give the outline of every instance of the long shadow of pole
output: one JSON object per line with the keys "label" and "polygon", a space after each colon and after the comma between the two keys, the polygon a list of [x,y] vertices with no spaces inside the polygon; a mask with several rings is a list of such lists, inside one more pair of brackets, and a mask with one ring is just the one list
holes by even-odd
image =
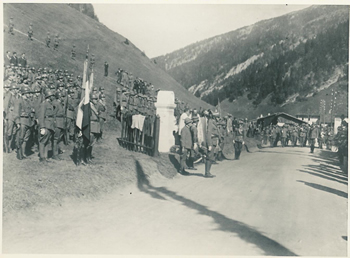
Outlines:
{"label": "long shadow of pole", "polygon": [[256,246],[262,250],[263,250],[265,255],[274,256],[297,256],[297,255],[282,245],[264,235],[255,229],[239,221],[231,219],[217,212],[213,211],[198,203],[179,195],[175,192],[171,191],[164,187],[155,187],[151,185],[145,174],[141,165],[138,160],[135,160],[135,164],[137,173],[138,185],[139,190],[150,195],[152,197],[157,199],[166,200],[161,194],[178,201],[189,208],[197,211],[199,214],[211,217],[218,226],[218,230],[237,234],[241,239]]}

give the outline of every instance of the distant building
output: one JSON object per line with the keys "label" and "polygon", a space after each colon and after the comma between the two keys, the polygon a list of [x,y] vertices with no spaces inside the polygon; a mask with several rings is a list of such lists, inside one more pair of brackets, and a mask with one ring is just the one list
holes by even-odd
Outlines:
{"label": "distant building", "polygon": [[257,120],[257,124],[259,125],[262,124],[262,127],[267,127],[265,126],[280,124],[278,125],[285,124],[291,124],[298,125],[308,123],[298,118],[283,112],[279,112],[279,113],[270,114],[266,116],[258,118]]}
{"label": "distant building", "polygon": [[316,122],[320,119],[320,115],[309,115],[303,114],[299,114],[295,116],[297,117],[295,118],[297,118],[307,123],[318,123]]}

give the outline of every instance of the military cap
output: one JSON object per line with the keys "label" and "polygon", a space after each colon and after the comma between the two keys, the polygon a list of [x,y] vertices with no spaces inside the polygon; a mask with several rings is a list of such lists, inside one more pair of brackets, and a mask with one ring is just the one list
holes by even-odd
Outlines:
{"label": "military cap", "polygon": [[220,115],[220,113],[218,112],[212,112],[213,116],[219,117]]}
{"label": "military cap", "polygon": [[117,92],[121,92],[121,88],[120,90],[119,86],[116,90]]}
{"label": "military cap", "polygon": [[123,87],[122,92],[126,92],[126,89],[124,88]]}
{"label": "military cap", "polygon": [[106,97],[104,96],[106,95],[102,94],[100,95],[100,99],[102,99]]}
{"label": "military cap", "polygon": [[98,99],[98,98],[96,94],[93,94],[92,97],[92,99]]}
{"label": "military cap", "polygon": [[104,87],[100,87],[100,90],[104,90]]}
{"label": "military cap", "polygon": [[54,95],[53,91],[49,90],[46,92],[46,94],[45,98],[47,98]]}
{"label": "military cap", "polygon": [[14,83],[11,87],[11,91],[12,90],[18,89],[18,88]]}

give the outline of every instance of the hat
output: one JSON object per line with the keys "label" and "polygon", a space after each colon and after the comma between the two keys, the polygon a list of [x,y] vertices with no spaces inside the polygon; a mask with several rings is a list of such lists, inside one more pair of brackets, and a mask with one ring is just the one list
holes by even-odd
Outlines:
{"label": "hat", "polygon": [[185,118],[184,122],[185,122],[186,125],[192,123],[192,120],[189,118]]}
{"label": "hat", "polygon": [[219,117],[220,115],[220,113],[218,112],[213,112],[213,114],[212,112],[213,116]]}
{"label": "hat", "polygon": [[46,94],[45,98],[47,98],[54,95],[53,91],[50,90],[46,92]]}
{"label": "hat", "polygon": [[117,92],[121,92],[121,89],[119,88],[116,89]]}

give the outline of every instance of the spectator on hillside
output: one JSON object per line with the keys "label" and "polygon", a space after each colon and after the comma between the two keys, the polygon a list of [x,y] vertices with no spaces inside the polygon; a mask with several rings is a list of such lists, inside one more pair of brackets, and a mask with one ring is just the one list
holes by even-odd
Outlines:
{"label": "spectator on hillside", "polygon": [[51,40],[50,36],[50,32],[47,32],[46,42],[46,46],[49,48],[50,48],[50,44]]}
{"label": "spectator on hillside", "polygon": [[108,72],[109,64],[108,65],[107,61],[105,61],[104,68],[104,76],[107,77],[108,76]]}
{"label": "spectator on hillside", "polygon": [[8,33],[12,35],[14,35],[14,28],[13,17],[10,17],[9,25],[9,29]]}
{"label": "spectator on hillside", "polygon": [[6,51],[6,55],[4,61],[4,65],[7,66],[11,64],[11,59],[12,57],[10,51]]}
{"label": "spectator on hillside", "polygon": [[20,58],[19,58],[18,62],[22,67],[26,67],[27,65],[27,60],[25,56],[25,54],[24,52]]}
{"label": "spectator on hillside", "polygon": [[59,45],[59,41],[58,34],[56,34],[54,41],[54,50],[58,50],[57,49]]}
{"label": "spectator on hillside", "polygon": [[32,35],[33,37],[33,32],[32,23],[30,23],[28,33],[28,40],[32,40],[31,41],[33,40]]}
{"label": "spectator on hillside", "polygon": [[71,57],[74,61],[75,60],[76,54],[75,46],[74,43],[71,51]]}
{"label": "spectator on hillside", "polygon": [[10,63],[11,65],[18,66],[18,60],[16,52],[13,52],[13,54],[11,58]]}

